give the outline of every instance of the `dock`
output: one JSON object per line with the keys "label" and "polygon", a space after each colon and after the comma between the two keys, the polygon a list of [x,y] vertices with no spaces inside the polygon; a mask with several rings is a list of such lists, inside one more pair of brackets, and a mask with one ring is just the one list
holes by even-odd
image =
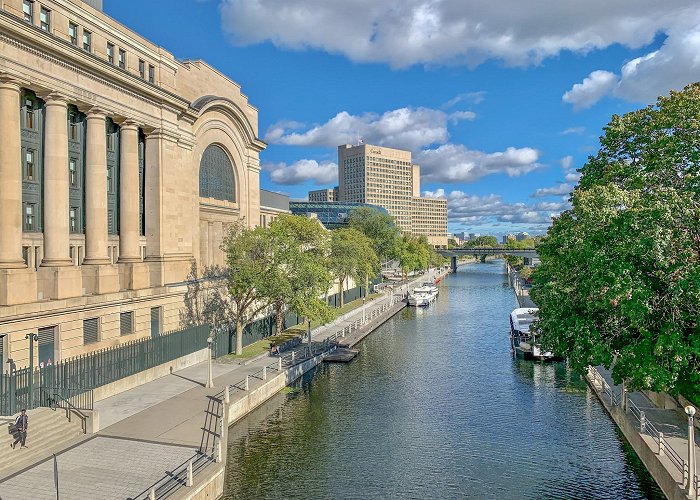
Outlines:
{"label": "dock", "polygon": [[325,356],[323,361],[330,363],[345,363],[349,362],[357,356],[359,352],[359,350],[344,347],[340,347],[336,349],[331,353]]}

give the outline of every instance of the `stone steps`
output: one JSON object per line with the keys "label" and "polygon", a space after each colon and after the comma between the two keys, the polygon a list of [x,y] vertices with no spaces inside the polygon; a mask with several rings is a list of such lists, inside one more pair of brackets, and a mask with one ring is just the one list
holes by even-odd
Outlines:
{"label": "stone steps", "polygon": [[29,465],[50,456],[51,452],[76,439],[83,436],[81,421],[77,416],[73,415],[70,423],[66,417],[65,411],[59,408],[55,411],[48,408],[41,408],[34,410],[28,411],[29,421],[29,430],[26,443],[27,448],[20,448],[19,442],[14,450],[10,448],[10,444],[14,441],[14,437],[7,432],[7,424],[2,429],[2,436],[0,436],[0,477],[5,477],[10,470],[15,470],[24,464]]}

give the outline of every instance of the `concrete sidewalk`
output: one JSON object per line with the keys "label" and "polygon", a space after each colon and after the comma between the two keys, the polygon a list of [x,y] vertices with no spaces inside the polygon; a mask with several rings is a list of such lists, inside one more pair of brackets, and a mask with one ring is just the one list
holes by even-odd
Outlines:
{"label": "concrete sidewalk", "polygon": [[[297,373],[298,364],[292,367],[285,363],[279,371],[279,359],[265,354],[241,363],[213,363],[214,388],[204,388],[208,373],[208,363],[200,363],[95,403],[95,409],[99,412],[100,428],[96,438],[91,438],[58,454],[59,471],[63,484],[72,485],[61,492],[69,498],[111,499],[117,497],[126,498],[148,489],[157,479],[171,475],[170,471],[198,449],[212,450],[218,436],[222,411],[221,393],[225,386],[234,386],[230,393],[231,406],[243,400],[266,383],[261,374],[265,367],[270,378],[290,370]],[[25,470],[0,483],[0,499],[49,497],[53,481],[53,467],[44,462]],[[319,343],[362,317],[364,308],[367,317],[393,299],[388,293],[326,325],[319,327],[312,331],[312,341]],[[435,278],[434,274],[418,277],[412,284],[394,290],[394,299],[422,281]],[[365,334],[382,322],[383,318],[377,317],[355,334]],[[306,343],[295,348],[296,363],[305,359]],[[99,485],[86,497],[82,495],[81,485]],[[139,457],[147,457],[148,466],[141,464]],[[119,449],[119,453],[115,454],[104,449]],[[244,389],[248,378],[248,391]]]}

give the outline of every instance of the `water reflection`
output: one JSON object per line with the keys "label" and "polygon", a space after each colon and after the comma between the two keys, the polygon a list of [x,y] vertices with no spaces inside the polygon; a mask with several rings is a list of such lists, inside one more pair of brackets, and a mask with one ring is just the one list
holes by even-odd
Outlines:
{"label": "water reflection", "polygon": [[440,296],[435,304],[426,310],[405,309],[362,343],[360,356],[348,365],[327,365],[306,376],[293,391],[279,395],[231,429],[225,498],[661,498],[660,494],[583,381],[568,370],[565,363],[542,364],[512,358],[508,339],[507,314],[516,306],[512,290],[503,287],[504,278],[502,265],[490,263],[467,266],[441,284]]}

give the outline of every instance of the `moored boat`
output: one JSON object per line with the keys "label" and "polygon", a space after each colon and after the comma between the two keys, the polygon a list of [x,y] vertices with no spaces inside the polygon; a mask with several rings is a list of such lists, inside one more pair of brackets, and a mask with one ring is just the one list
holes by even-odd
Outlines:
{"label": "moored boat", "polygon": [[536,337],[535,333],[530,331],[530,326],[537,316],[538,308],[517,308],[510,313],[510,335],[513,350],[517,356],[527,360],[554,361],[562,359],[556,356],[551,352],[543,350],[536,341]]}

